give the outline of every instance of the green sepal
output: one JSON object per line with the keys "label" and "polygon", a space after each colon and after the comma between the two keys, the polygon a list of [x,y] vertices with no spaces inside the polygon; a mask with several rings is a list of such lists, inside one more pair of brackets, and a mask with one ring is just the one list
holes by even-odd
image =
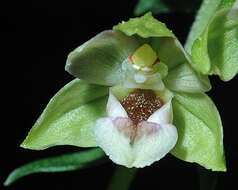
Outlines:
{"label": "green sepal", "polygon": [[13,183],[17,180],[27,175],[34,174],[32,173],[49,172],[62,172],[76,170],[85,168],[96,165],[98,160],[105,156],[105,153],[99,148],[94,148],[96,149],[92,149],[84,151],[68,154],[63,155],[54,157],[46,158],[40,160],[34,161],[16,169],[11,172],[7,178],[4,183],[5,187]]}
{"label": "green sepal", "polygon": [[192,47],[192,59],[195,64],[200,71],[204,74],[208,74],[210,75],[215,74],[219,76],[223,81],[228,81],[232,79],[236,75],[238,71],[238,35],[237,37],[238,29],[238,23],[233,20],[228,18],[227,15],[231,9],[225,8],[227,9],[222,9],[218,11],[211,21],[208,26],[203,33],[194,43]]}
{"label": "green sepal", "polygon": [[210,98],[206,94],[202,93],[196,93],[192,94],[186,93],[174,93],[175,95],[173,99],[173,110],[174,116],[173,123],[177,128],[179,137],[177,143],[171,153],[175,156],[185,161],[197,163],[206,168],[215,171],[226,171],[225,157],[224,153],[223,142],[223,130],[222,125],[219,114],[214,104]]}
{"label": "green sepal", "polygon": [[30,131],[28,135],[20,147],[38,150],[44,149],[52,146],[59,145],[72,145],[82,147],[93,147],[98,145],[94,138],[94,123],[96,119],[105,115],[105,111],[107,99],[108,89],[107,87],[97,85],[89,84],[84,81],[77,79],[75,79],[62,88],[50,101],[43,112]]}
{"label": "green sepal", "polygon": [[135,50],[139,47],[139,43],[134,37],[130,37],[126,35],[119,31],[108,30],[102,32],[82,45],[78,47],[68,55],[65,70],[71,74],[76,77],[87,81],[88,82],[95,84],[111,86],[115,85],[120,84],[121,80],[121,65],[124,60],[129,56],[133,54]]}
{"label": "green sepal", "polygon": [[154,18],[153,17],[151,12],[149,12],[144,15],[144,16],[136,18],[132,18],[128,21],[127,22],[123,21],[117,25],[113,27],[113,30],[119,30],[126,34],[126,35],[131,36],[136,34],[141,37],[143,38],[156,37],[167,37],[176,38],[174,34],[167,28],[165,24],[159,21]]}

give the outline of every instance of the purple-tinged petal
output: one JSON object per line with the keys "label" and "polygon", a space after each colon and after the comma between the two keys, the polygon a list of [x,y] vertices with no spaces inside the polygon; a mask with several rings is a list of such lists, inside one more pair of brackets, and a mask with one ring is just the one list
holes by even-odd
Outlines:
{"label": "purple-tinged petal", "polygon": [[94,133],[95,131],[95,138],[99,145],[109,157],[115,163],[129,167],[131,167],[134,160],[134,155],[132,151],[132,148],[130,144],[130,138],[131,128],[130,126],[132,123],[129,118],[118,118],[114,119],[110,118],[101,118],[96,121],[95,126]]}
{"label": "purple-tinged petal", "polygon": [[133,126],[132,121],[128,118],[120,118],[118,117],[113,119],[111,118],[101,118],[96,121],[95,128],[95,138],[99,145],[105,152],[109,156],[112,161],[118,164],[123,165],[130,168],[135,167],[139,168],[151,165],[154,162],[159,160],[167,154],[175,145],[178,137],[176,128],[173,125],[169,124],[160,125],[156,123],[148,122],[144,121],[138,124],[138,126]]}

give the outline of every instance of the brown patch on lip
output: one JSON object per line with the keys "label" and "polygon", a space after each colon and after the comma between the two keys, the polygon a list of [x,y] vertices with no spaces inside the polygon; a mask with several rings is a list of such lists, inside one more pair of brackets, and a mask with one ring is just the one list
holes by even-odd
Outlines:
{"label": "brown patch on lip", "polygon": [[128,116],[132,121],[135,127],[136,126],[137,126],[139,122],[145,121],[157,110],[163,106],[163,101],[158,97],[156,95],[152,90],[140,89],[136,89],[127,96],[121,100],[121,104],[126,111],[128,115]]}

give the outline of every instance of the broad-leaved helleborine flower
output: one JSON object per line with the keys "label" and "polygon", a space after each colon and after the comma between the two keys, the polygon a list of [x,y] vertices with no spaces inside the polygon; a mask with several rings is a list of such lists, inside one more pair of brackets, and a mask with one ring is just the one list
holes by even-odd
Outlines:
{"label": "broad-leaved helleborine flower", "polygon": [[143,167],[148,166],[164,157],[169,152],[180,159],[190,162],[195,162],[207,168],[219,171],[225,171],[222,127],[219,115],[214,104],[204,92],[210,90],[211,86],[207,75],[202,75],[196,65],[191,61],[190,56],[184,49],[173,33],[162,23],[152,17],[150,12],[141,17],[131,19],[127,22],[123,22],[113,27],[113,30],[105,30],[77,48],[69,54],[65,68],[69,73],[78,78],[69,83],[54,96],[34,126],[21,146],[26,148],[41,149],[56,145],[73,145],[81,147],[101,147],[113,162],[128,167]]}

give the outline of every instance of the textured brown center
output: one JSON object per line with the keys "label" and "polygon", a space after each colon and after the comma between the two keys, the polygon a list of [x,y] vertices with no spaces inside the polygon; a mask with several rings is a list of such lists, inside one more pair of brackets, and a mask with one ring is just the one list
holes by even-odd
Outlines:
{"label": "textured brown center", "polygon": [[146,121],[151,115],[163,105],[163,101],[158,97],[156,95],[152,90],[138,89],[136,89],[127,96],[126,97],[122,99],[121,103],[123,107],[126,111],[128,115],[128,116],[133,122],[135,126],[136,124],[136,127],[138,123],[142,121]]}

